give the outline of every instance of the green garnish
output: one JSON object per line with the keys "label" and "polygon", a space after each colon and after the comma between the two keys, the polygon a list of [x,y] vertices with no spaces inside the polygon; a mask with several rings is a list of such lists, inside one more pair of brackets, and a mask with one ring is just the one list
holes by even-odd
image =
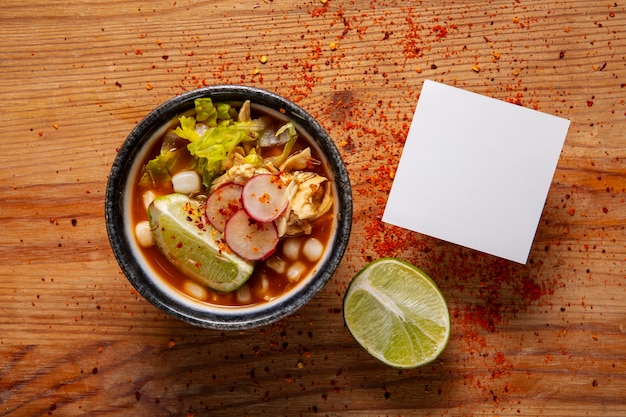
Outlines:
{"label": "green garnish", "polygon": [[[194,101],[196,116],[179,116],[179,126],[172,132],[177,136],[188,141],[187,149],[192,156],[196,158],[196,164],[193,168],[201,174],[203,185],[209,189],[214,178],[223,171],[222,163],[233,149],[242,143],[256,141],[268,127],[268,118],[261,117],[257,119],[237,121],[237,112],[229,103],[213,103],[210,98],[199,98]],[[170,172],[175,162],[179,149],[170,148],[161,150],[160,154],[145,165],[140,183],[156,185],[163,184],[171,179]],[[277,167],[287,159],[297,139],[297,133],[293,123],[287,122],[277,130],[276,136],[287,135],[282,154],[268,159]],[[249,152],[245,162],[257,165],[261,162],[256,152]]]}
{"label": "green garnish", "polygon": [[296,141],[298,135],[295,126],[292,122],[287,122],[276,131],[276,137],[277,137],[286,132],[289,136],[289,138],[285,144],[282,153],[279,155],[274,157],[268,158],[274,166],[278,167],[284,163],[290,154],[293,147]]}
{"label": "green garnish", "polygon": [[157,186],[171,180],[170,170],[176,161],[176,152],[167,150],[161,150],[161,153],[156,157],[148,162],[144,168],[140,181],[140,185],[143,187],[152,185],[153,186]]}
{"label": "green garnish", "polygon": [[208,188],[215,177],[222,169],[222,162],[234,148],[242,142],[256,140],[256,134],[251,134],[254,121],[250,122],[234,122],[228,125],[217,124],[216,126],[208,127],[201,134],[196,128],[196,118],[181,116],[180,119],[180,125],[174,132],[180,137],[190,141],[187,148],[191,155],[198,159],[198,167],[202,175],[204,185]]}

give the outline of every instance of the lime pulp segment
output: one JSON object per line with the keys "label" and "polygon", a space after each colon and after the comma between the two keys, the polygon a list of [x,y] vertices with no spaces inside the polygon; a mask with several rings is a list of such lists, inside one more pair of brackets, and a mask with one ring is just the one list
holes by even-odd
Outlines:
{"label": "lime pulp segment", "polygon": [[379,360],[391,366],[402,368],[413,368],[430,362],[439,356],[445,347],[450,335],[450,323],[449,314],[445,300],[433,281],[422,271],[409,263],[391,258],[383,258],[369,264],[355,276],[348,289],[344,298],[344,317],[349,331],[361,346]]}
{"label": "lime pulp segment", "polygon": [[237,289],[246,282],[253,272],[254,263],[244,260],[228,250],[222,242],[222,234],[208,223],[203,221],[200,203],[182,194],[170,194],[155,199],[148,209],[150,224],[157,247],[177,268],[191,278],[213,290],[223,292],[229,292]]}

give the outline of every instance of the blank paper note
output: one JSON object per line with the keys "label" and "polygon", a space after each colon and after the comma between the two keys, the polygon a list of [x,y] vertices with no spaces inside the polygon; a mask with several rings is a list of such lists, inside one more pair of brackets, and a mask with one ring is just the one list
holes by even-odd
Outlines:
{"label": "blank paper note", "polygon": [[432,81],[426,81],[423,86],[383,216],[384,222],[520,263],[526,263],[569,125],[568,120]]}

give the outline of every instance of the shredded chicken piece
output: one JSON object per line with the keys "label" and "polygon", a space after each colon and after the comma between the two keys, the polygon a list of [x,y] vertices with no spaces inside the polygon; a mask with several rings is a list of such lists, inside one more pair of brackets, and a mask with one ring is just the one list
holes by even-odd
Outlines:
{"label": "shredded chicken piece", "polygon": [[293,220],[290,222],[290,216],[292,212],[291,207],[291,202],[298,188],[298,184],[290,176],[286,175],[281,175],[281,179],[288,184],[286,189],[288,197],[289,204],[285,210],[275,221],[278,231],[279,237],[287,235],[294,235],[302,233],[302,231],[298,231],[293,228],[290,224],[295,222]]}
{"label": "shredded chicken piece", "polygon": [[288,220],[287,221],[287,226],[285,232],[285,236],[294,236],[303,234],[308,235],[312,233],[312,227],[311,223],[307,220],[303,220],[298,218],[291,212]]}
{"label": "shredded chicken piece", "polygon": [[324,177],[312,172],[296,171],[291,174],[281,174],[281,178],[288,184],[287,190],[289,198],[289,204],[287,210],[278,218],[276,223],[279,231],[279,236],[291,236],[301,234],[310,234],[312,230],[311,222],[329,211],[332,205],[333,200],[331,187],[329,181]]}
{"label": "shredded chicken piece", "polygon": [[241,165],[245,163],[245,152],[242,147],[238,146],[233,149],[222,162],[221,166],[223,170],[227,170],[234,166]]}
{"label": "shredded chicken piece", "polygon": [[311,151],[308,147],[296,153],[295,153],[288,157],[286,161],[279,167],[280,171],[285,172],[291,172],[297,170],[303,170],[308,166],[312,164],[319,164],[319,161],[316,161],[311,155]]}
{"label": "shredded chicken piece", "polygon": [[248,163],[244,163],[232,166],[223,174],[213,180],[210,191],[212,192],[223,185],[230,183],[233,183],[243,185],[251,178],[256,175],[264,173],[270,173],[270,171],[264,168],[260,168]]}
{"label": "shredded chicken piece", "polygon": [[319,217],[327,211],[330,207],[327,201],[330,196],[325,190],[331,188],[326,186],[328,181],[326,178],[311,172],[296,171],[293,175],[294,179],[298,184],[298,189],[292,200],[292,209],[297,216],[301,219],[313,220]]}
{"label": "shredded chicken piece", "polygon": [[239,111],[238,116],[238,121],[241,122],[248,122],[252,120],[251,115],[251,104],[249,100],[246,100],[243,104]]}
{"label": "shredded chicken piece", "polygon": [[332,187],[328,179],[314,172],[302,171],[313,164],[321,163],[312,157],[310,148],[306,148],[290,156],[278,169],[267,159],[262,167],[245,162],[246,151],[240,146],[232,151],[224,163],[226,171],[220,176],[214,179],[211,185],[211,192],[228,183],[244,184],[253,176],[265,173],[279,175],[287,187],[287,191],[289,204],[286,209],[275,221],[279,236],[292,236],[312,233],[312,222],[330,210],[333,202]]}

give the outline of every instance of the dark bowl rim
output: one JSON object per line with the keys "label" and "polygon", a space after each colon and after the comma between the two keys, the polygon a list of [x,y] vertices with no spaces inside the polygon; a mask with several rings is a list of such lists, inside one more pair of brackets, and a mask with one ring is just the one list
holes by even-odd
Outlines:
{"label": "dark bowl rim", "polygon": [[[267,325],[289,316],[309,302],[327,283],[339,265],[347,247],[351,231],[353,206],[351,187],[346,167],[337,148],[332,139],[318,121],[297,104],[275,93],[256,87],[224,84],[198,88],[171,98],[150,111],[131,131],[120,147],[111,167],[105,194],[105,220],[108,238],[118,264],[131,284],[143,297],[160,310],[187,323],[200,327],[219,330],[243,330]],[[255,103],[279,110],[312,137],[325,155],[337,189],[337,223],[332,252],[320,266],[318,276],[299,287],[293,297],[285,297],[249,313],[241,313],[234,309],[217,309],[210,311],[192,308],[186,305],[181,305],[172,297],[163,291],[148,278],[146,273],[134,260],[129,239],[124,233],[125,227],[123,216],[124,206],[123,202],[127,175],[132,167],[132,161],[142,148],[158,130],[181,114],[193,108],[194,98],[210,97],[215,101],[242,102],[248,98]]]}

